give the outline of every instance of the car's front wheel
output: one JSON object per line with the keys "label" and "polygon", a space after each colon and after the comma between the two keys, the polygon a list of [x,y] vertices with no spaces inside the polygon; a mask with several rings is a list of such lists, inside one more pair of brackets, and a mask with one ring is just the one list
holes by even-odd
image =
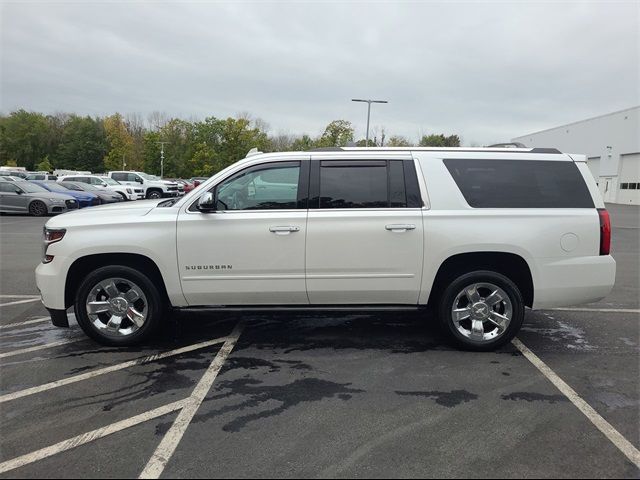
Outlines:
{"label": "car's front wheel", "polygon": [[124,266],[106,266],[91,272],[81,283],[77,291],[75,302],[75,310],[76,318],[80,326],[87,335],[104,345],[125,346],[137,344],[150,338],[158,329],[165,306],[160,293],[152,281],[145,275],[137,270]]}
{"label": "car's front wheel", "polygon": [[34,216],[43,216],[45,215],[49,212],[45,203],[39,200],[35,200],[30,203],[28,210],[30,214]]}
{"label": "car's front wheel", "polygon": [[162,198],[162,194],[161,192],[156,190],[152,190],[147,193],[147,199],[158,199]]}
{"label": "car's front wheel", "polygon": [[515,283],[505,276],[496,272],[488,271],[476,271],[459,276],[445,289],[439,303],[438,316],[441,326],[457,346],[470,350],[483,351],[493,350],[505,344],[515,337],[521,326],[524,318],[524,302],[521,293]]}

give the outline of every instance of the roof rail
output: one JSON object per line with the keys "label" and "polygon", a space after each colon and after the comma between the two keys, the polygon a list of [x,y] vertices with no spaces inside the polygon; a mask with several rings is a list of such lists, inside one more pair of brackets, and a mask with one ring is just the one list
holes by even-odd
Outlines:
{"label": "roof rail", "polygon": [[488,144],[487,148],[527,148],[525,145],[519,142],[509,142],[505,143],[501,143],[489,145]]}

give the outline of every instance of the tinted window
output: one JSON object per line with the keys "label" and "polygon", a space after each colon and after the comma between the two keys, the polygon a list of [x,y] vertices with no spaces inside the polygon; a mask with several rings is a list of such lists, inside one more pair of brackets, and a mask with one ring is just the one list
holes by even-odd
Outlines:
{"label": "tinted window", "polygon": [[387,163],[384,159],[380,161],[321,161],[320,166],[320,208],[389,208],[389,192]]}
{"label": "tinted window", "polygon": [[16,193],[17,188],[16,187],[16,186],[10,183],[2,182],[0,182],[0,192],[11,193]]}
{"label": "tinted window", "polygon": [[445,159],[444,162],[469,205],[475,208],[594,208],[593,201],[585,183],[575,163],[567,161],[545,161],[466,159]]}
{"label": "tinted window", "polygon": [[111,176],[114,180],[121,181],[127,181],[127,173],[113,173]]}
{"label": "tinted window", "polygon": [[247,168],[226,180],[216,187],[216,193],[218,201],[218,208],[225,210],[252,210],[275,209],[293,209],[297,208],[300,167],[299,162],[279,162]]}

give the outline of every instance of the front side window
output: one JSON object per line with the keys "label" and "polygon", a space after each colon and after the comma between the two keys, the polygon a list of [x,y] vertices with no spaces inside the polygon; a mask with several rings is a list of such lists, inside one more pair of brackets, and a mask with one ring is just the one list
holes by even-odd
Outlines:
{"label": "front side window", "polygon": [[216,196],[218,203],[218,208],[222,210],[257,210],[280,209],[296,209],[298,202],[298,190],[300,171],[300,162],[277,162],[248,168],[234,175],[220,184],[216,188]]}

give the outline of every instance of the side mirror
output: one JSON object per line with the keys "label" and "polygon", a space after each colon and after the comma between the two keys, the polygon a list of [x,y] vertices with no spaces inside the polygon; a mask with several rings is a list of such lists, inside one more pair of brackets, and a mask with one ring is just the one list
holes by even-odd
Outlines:
{"label": "side mirror", "polygon": [[16,194],[20,195],[24,192],[21,189],[17,188],[16,187],[15,192]]}
{"label": "side mirror", "polygon": [[214,194],[211,192],[204,192],[199,198],[197,209],[203,213],[211,213],[216,211],[216,203]]}

